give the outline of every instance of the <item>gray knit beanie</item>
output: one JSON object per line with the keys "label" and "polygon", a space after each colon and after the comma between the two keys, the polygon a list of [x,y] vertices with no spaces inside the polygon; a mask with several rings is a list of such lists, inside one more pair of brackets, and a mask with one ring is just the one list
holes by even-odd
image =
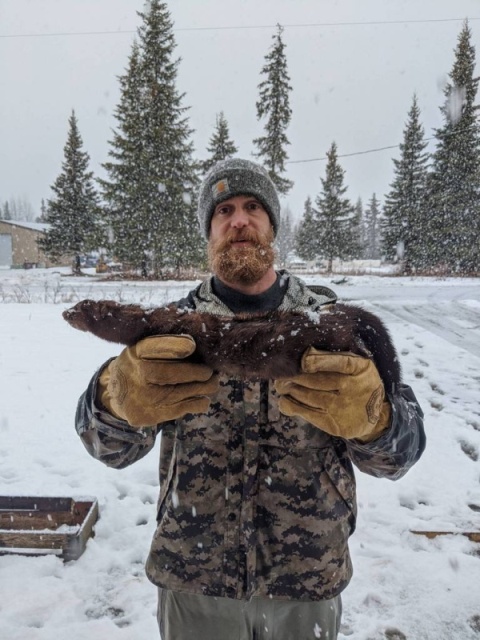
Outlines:
{"label": "gray knit beanie", "polygon": [[280,223],[280,202],[274,184],[265,169],[261,166],[248,160],[235,158],[221,161],[214,165],[207,174],[200,188],[197,213],[201,231],[206,239],[208,239],[211,221],[216,205],[232,197],[240,195],[253,196],[262,204],[269,216],[276,236]]}

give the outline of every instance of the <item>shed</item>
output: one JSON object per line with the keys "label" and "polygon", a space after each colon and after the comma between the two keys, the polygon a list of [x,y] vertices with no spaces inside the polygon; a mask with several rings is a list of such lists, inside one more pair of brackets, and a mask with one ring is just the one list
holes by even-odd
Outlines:
{"label": "shed", "polygon": [[53,264],[38,246],[37,241],[46,231],[49,227],[49,224],[32,222],[12,220],[0,220],[0,267],[11,267],[15,268],[22,267],[26,268],[33,267],[51,267]]}

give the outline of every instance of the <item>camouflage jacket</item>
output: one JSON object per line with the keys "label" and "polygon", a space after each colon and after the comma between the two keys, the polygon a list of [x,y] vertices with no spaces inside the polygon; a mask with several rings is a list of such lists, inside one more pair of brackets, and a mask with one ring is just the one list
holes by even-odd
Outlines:
{"label": "camouflage jacket", "polygon": [[[425,443],[421,410],[410,388],[403,385],[390,401],[392,405],[392,425],[378,439],[367,444],[332,437],[299,418],[288,418],[279,413],[277,397],[271,380],[248,381],[220,376],[220,387],[207,415],[188,415],[181,419],[160,424],[155,429],[133,430],[125,423],[114,418],[95,403],[98,372],[79,401],[76,420],[77,431],[90,454],[112,467],[122,468],[142,458],[154,445],[157,434],[161,431],[160,488],[156,530],[146,565],[147,576],[155,585],[177,591],[244,599],[255,595],[294,600],[328,599],[340,593],[350,581],[352,570],[347,540],[355,528],[356,514],[355,481],[352,462],[361,470],[372,475],[394,479],[401,477],[419,459]],[[280,309],[315,310],[336,298],[329,290],[314,294],[301,280],[291,276]],[[231,311],[215,296],[208,279],[179,304],[212,313],[231,315]]]}

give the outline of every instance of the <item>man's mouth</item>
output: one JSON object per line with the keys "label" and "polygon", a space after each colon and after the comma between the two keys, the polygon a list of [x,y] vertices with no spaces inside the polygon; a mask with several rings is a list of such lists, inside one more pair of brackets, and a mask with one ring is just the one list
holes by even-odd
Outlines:
{"label": "man's mouth", "polygon": [[240,246],[244,246],[252,244],[252,243],[250,240],[246,239],[235,239],[237,240],[232,240],[231,243],[233,245]]}

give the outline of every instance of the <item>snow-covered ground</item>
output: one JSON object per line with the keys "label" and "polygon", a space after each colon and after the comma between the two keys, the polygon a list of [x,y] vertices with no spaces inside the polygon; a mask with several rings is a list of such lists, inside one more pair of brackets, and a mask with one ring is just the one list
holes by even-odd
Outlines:
{"label": "snow-covered ground", "polygon": [[[131,468],[115,472],[89,457],[73,429],[73,419],[77,398],[100,363],[121,349],[73,329],[61,318],[61,311],[82,297],[111,298],[151,305],[180,297],[193,283],[104,283],[93,277],[73,278],[55,271],[0,271],[0,332],[0,495],[57,496],[96,496],[102,514],[96,526],[96,534],[79,560],[65,564],[56,557],[0,556],[0,640],[145,640],[157,638],[155,588],[145,579],[143,566],[155,525],[158,449]],[[358,474],[359,523],[351,542],[355,575],[344,595],[343,640],[473,640],[480,637],[480,546],[460,533],[480,531],[480,280],[448,279],[443,280],[376,277],[352,277],[337,286],[329,279],[306,275],[305,280],[333,287],[342,298],[361,302],[386,320],[401,356],[405,380],[412,385],[424,409],[428,442],[424,456],[405,478],[395,483]],[[454,532],[432,540],[413,534],[412,530]]]}

